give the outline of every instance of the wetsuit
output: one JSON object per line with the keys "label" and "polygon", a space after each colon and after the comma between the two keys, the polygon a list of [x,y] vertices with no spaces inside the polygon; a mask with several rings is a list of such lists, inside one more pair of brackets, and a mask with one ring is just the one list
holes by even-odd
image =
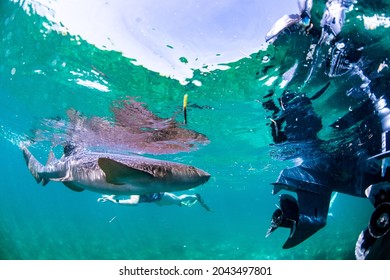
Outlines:
{"label": "wetsuit", "polygon": [[140,195],[139,202],[140,203],[148,203],[157,202],[161,200],[164,194],[163,192],[157,192],[159,193],[154,193],[142,195]]}

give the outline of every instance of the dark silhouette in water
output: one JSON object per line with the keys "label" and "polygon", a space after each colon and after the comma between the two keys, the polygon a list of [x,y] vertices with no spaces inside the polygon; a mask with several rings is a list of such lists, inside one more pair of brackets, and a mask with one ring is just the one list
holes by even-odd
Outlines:
{"label": "dark silhouette in water", "polygon": [[[390,169],[380,161],[389,157],[389,151],[382,152],[383,144],[383,126],[387,124],[388,109],[384,106],[378,107],[384,102],[373,102],[368,99],[336,121],[330,126],[344,136],[332,140],[324,141],[318,138],[317,134],[322,128],[321,118],[314,112],[310,99],[304,94],[285,91],[279,101],[281,109],[271,99],[263,103],[264,108],[273,112],[270,125],[276,150],[282,146],[282,153],[290,147],[300,147],[292,154],[284,155],[284,159],[299,158],[302,162],[295,167],[283,169],[274,185],[273,194],[279,193],[282,189],[295,192],[298,199],[286,194],[281,195],[279,200],[280,206],[273,214],[270,227],[267,236],[279,227],[291,228],[290,236],[282,248],[290,248],[297,245],[326,225],[330,199],[332,192],[339,192],[360,197],[368,197],[376,209],[373,213],[368,227],[360,234],[356,247],[355,254],[357,259],[366,259],[372,246],[375,250],[370,257],[377,258],[390,258],[389,253],[383,248],[388,248],[390,221]],[[381,245],[373,246],[378,239]]]}
{"label": "dark silhouette in water", "polygon": [[[309,51],[311,63],[304,83],[298,87],[303,88],[315,78],[322,77],[321,81],[327,78],[346,76],[355,82],[347,91],[347,96],[359,100],[357,106],[331,125],[337,137],[326,142],[316,137],[322,126],[321,118],[315,113],[311,103],[325,93],[330,82],[310,98],[300,92],[285,91],[279,101],[278,107],[273,100],[265,100],[262,107],[273,112],[270,125],[275,147],[279,152],[278,159],[299,159],[300,163],[295,167],[283,169],[274,185],[274,195],[283,189],[295,192],[298,198],[284,194],[280,196],[280,206],[273,214],[267,236],[279,227],[290,228],[290,235],[282,248],[290,248],[299,244],[326,225],[330,196],[333,191],[340,192],[359,197],[367,197],[375,208],[367,227],[360,235],[356,244],[355,255],[357,259],[364,259],[368,257],[383,259],[390,258],[389,245],[390,215],[390,135],[390,115],[388,89],[382,71],[387,65],[382,59],[373,63],[362,57],[363,41],[356,45],[356,38],[339,38],[345,21],[345,17],[355,1],[328,0],[320,24],[321,30],[319,38]],[[267,39],[274,39],[285,31],[295,32],[305,17],[310,19],[311,0],[298,0],[300,14],[282,17],[269,32]],[[313,25],[309,33],[317,37],[317,29]]]}
{"label": "dark silhouette in water", "polygon": [[[280,144],[284,147],[300,145],[300,150],[287,158],[298,158],[302,161],[298,166],[284,169],[274,184],[273,195],[284,189],[297,193],[297,200],[291,195],[283,194],[280,198],[280,208],[276,210],[272,217],[271,226],[268,231],[267,236],[280,226],[290,228],[291,232],[289,238],[282,248],[290,248],[297,245],[326,225],[330,199],[332,192],[339,192],[361,197],[365,197],[365,189],[370,185],[382,182],[380,163],[375,158],[369,159],[369,157],[380,152],[380,127],[378,117],[372,114],[366,114],[367,106],[371,103],[365,103],[334,123],[332,127],[340,127],[352,129],[355,138],[349,139],[341,139],[346,142],[337,142],[337,148],[329,148],[333,144],[318,139],[317,134],[322,128],[322,121],[312,108],[311,101],[305,94],[285,91],[280,100],[283,110],[277,110],[277,113],[271,123],[273,138],[277,149]],[[370,112],[374,111],[372,103]],[[363,121],[360,125],[356,125],[359,121]],[[267,107],[274,107],[267,103]],[[348,121],[352,125],[347,125]]]}

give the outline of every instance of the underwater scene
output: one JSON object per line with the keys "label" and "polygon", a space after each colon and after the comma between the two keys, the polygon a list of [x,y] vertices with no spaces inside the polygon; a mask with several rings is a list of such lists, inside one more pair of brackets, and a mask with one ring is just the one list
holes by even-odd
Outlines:
{"label": "underwater scene", "polygon": [[309,260],[390,259],[390,175],[389,171],[390,137],[385,138],[390,129],[389,0],[304,0],[146,1],[104,0],[67,1],[59,0],[0,0],[0,149],[1,153],[0,182],[0,260]]}

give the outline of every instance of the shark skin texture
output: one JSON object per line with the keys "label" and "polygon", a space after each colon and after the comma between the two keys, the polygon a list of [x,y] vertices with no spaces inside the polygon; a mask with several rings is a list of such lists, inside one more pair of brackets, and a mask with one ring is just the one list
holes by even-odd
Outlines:
{"label": "shark skin texture", "polygon": [[22,146],[21,148],[27,165],[31,173],[38,183],[45,185],[51,181],[56,181],[61,182],[71,190],[79,192],[87,190],[103,194],[126,195],[139,195],[160,192],[171,192],[185,190],[194,188],[207,182],[210,178],[210,174],[192,166],[135,155],[128,155],[116,153],[102,152],[91,152],[84,149],[80,149],[74,148],[70,150],[65,149],[65,153],[60,159],[56,159],[52,151],[50,154],[48,161],[44,167],[31,153],[27,148]]}

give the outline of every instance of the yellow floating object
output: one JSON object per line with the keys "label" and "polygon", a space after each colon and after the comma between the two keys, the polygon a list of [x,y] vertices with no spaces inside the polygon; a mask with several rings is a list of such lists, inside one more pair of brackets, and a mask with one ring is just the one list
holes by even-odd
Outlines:
{"label": "yellow floating object", "polygon": [[183,107],[184,119],[184,123],[187,124],[187,110],[186,110],[188,98],[188,94],[185,94],[183,100]]}
{"label": "yellow floating object", "polygon": [[186,108],[187,107],[188,95],[189,94],[185,94],[183,100],[183,108]]}

